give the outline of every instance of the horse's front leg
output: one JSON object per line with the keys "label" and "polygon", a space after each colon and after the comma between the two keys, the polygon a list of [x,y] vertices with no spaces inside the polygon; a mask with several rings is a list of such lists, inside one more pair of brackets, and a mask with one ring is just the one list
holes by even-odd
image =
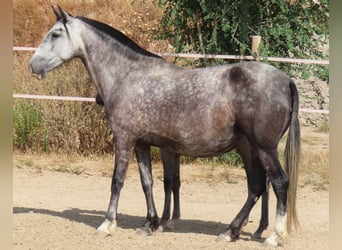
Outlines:
{"label": "horse's front leg", "polygon": [[146,221],[142,228],[137,229],[137,233],[145,235],[149,235],[159,227],[159,221],[156,210],[153,197],[153,182],[151,165],[150,146],[140,145],[135,145],[135,152],[139,167],[141,182],[145,196],[147,205],[147,214]]}
{"label": "horse's front leg", "polygon": [[125,176],[127,171],[130,158],[131,152],[132,147],[127,146],[122,147],[115,143],[115,163],[113,177],[112,175],[111,193],[109,206],[106,214],[104,222],[97,228],[97,235],[108,235],[112,234],[116,227],[116,220],[118,204],[121,189],[124,183]]}

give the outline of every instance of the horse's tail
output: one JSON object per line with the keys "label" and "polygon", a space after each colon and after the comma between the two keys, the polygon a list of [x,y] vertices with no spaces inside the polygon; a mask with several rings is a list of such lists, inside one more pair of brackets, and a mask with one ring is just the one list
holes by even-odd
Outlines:
{"label": "horse's tail", "polygon": [[287,217],[288,215],[287,224],[287,229],[289,233],[291,230],[292,222],[296,229],[299,224],[296,209],[296,198],[298,178],[298,170],[300,158],[300,126],[298,116],[299,102],[299,98],[297,89],[293,80],[290,80],[290,87],[292,98],[292,111],[287,140],[285,150],[285,170],[287,174],[289,179],[289,183],[287,201]]}

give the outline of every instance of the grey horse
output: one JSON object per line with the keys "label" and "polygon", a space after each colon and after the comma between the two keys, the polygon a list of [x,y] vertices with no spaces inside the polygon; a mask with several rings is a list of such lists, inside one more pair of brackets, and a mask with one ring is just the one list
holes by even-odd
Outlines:
{"label": "grey horse", "polygon": [[[230,241],[238,238],[243,223],[256,202],[266,189],[266,180],[269,176],[277,201],[275,227],[264,243],[269,246],[277,246],[280,238],[285,238],[292,225],[298,225],[296,210],[296,197],[300,148],[300,129],[298,117],[299,99],[297,89],[293,81],[281,71],[269,65],[257,62],[241,63],[197,69],[183,69],[152,55],[118,31],[103,23],[83,17],[72,17],[59,7],[53,9],[57,19],[56,24],[51,28],[30,61],[30,70],[40,78],[44,78],[47,72],[73,58],[77,57],[81,59],[95,83],[98,91],[104,101],[106,117],[115,137],[115,159],[109,206],[104,221],[97,229],[98,233],[111,234],[115,229],[119,195],[124,182],[132,150],[136,153],[147,206],[147,217],[144,226],[153,231],[158,228],[159,222],[153,198],[151,169],[150,146],[156,146],[178,155],[187,155],[195,157],[206,157],[221,154],[236,148],[246,164],[252,166],[246,169],[248,189],[247,200],[228,228],[218,237]],[[288,129],[285,151],[285,172],[282,167],[278,157],[278,143]]]}

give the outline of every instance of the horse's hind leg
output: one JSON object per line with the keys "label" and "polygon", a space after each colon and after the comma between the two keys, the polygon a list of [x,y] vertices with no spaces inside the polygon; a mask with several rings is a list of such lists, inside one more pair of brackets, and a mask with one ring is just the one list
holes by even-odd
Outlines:
{"label": "horse's hind leg", "polygon": [[[263,232],[268,226],[268,214],[269,208],[268,210],[269,192],[269,179],[265,172],[266,184],[265,191],[262,193],[261,198],[261,217],[258,228],[255,232],[252,237],[255,239],[260,239]],[[247,177],[248,176],[251,170],[250,169],[254,167],[253,164],[257,164],[261,165],[258,158],[254,155],[252,159],[250,144],[249,146],[248,141],[243,139],[243,141],[237,146],[237,150],[243,159],[244,163],[244,168],[246,172]],[[247,216],[247,217],[244,221],[242,226],[246,226],[247,225],[249,216]],[[248,188],[250,188],[249,186],[248,184]]]}
{"label": "horse's hind leg", "polygon": [[180,181],[179,171],[180,165],[180,157],[179,155],[161,148],[161,156],[163,164],[164,172],[164,191],[165,195],[164,206],[163,214],[161,220],[159,230],[162,231],[166,225],[171,226],[169,222],[171,211],[170,212],[171,200],[171,193],[173,193],[174,203],[174,208],[172,218],[172,220],[176,220],[180,218],[180,201],[179,197]]}
{"label": "horse's hind leg", "polygon": [[262,202],[261,207],[261,217],[258,229],[257,229],[253,235],[253,238],[256,239],[261,239],[261,236],[264,230],[266,230],[268,226],[268,215],[269,207],[268,209],[269,195],[269,179],[267,175],[266,177],[266,189],[264,193],[262,194],[261,199]]}
{"label": "horse's hind leg", "polygon": [[[248,218],[250,212],[253,207],[259,198],[266,190],[266,173],[261,164],[256,154],[250,146],[246,138],[244,138],[237,144],[237,150],[243,160],[246,173],[247,177],[248,189],[248,196],[246,201],[242,208],[236,216],[230,225],[226,232],[222,233],[219,237],[218,240],[224,239],[229,241],[238,239],[240,234],[241,228],[243,224]],[[268,209],[267,207],[264,208]]]}
{"label": "horse's hind leg", "polygon": [[278,158],[277,150],[275,149],[271,150],[259,149],[258,152],[261,161],[269,177],[274,191],[277,199],[276,215],[275,228],[269,237],[265,240],[265,245],[274,247],[278,245],[278,237],[285,239],[287,235],[287,195],[289,180],[287,176],[282,168]]}
{"label": "horse's hind leg", "polygon": [[[266,189],[264,192],[261,196],[261,203],[262,201],[261,208],[261,217],[258,228],[257,229],[252,236],[253,239],[261,239],[261,234],[262,236],[263,231],[267,229],[269,221],[268,222],[269,212],[268,204],[269,200],[269,179],[270,178],[266,177]],[[247,225],[249,216],[245,219],[245,220],[242,225],[243,227]]]}

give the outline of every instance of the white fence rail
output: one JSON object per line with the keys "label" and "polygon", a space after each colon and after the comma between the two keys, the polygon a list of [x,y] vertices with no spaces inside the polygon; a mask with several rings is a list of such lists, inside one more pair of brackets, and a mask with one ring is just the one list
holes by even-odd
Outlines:
{"label": "white fence rail", "polygon": [[[221,59],[242,60],[254,60],[256,59],[252,56],[232,55],[226,55],[204,54],[206,55],[201,54],[179,53],[156,53],[160,56],[169,57],[191,58],[208,58]],[[329,60],[321,60],[305,59],[291,58],[271,57],[267,57],[267,61],[291,63],[306,64],[329,65]],[[17,46],[13,47],[14,52],[15,51],[34,51],[38,48],[32,47],[16,47]]]}
{"label": "white fence rail", "polygon": [[[253,60],[256,59],[252,56],[223,55],[213,55],[209,54],[205,55],[201,54],[176,53],[175,53],[158,53],[158,55],[166,57],[173,57],[196,58],[210,58],[223,59],[246,60]],[[34,99],[49,100],[72,101],[78,101],[95,102],[95,98],[85,97],[56,96],[37,95],[23,94],[13,94],[13,98]],[[329,65],[329,60],[319,60],[301,59],[289,58],[267,57],[268,61],[280,62],[295,63],[308,64],[312,64]],[[312,113],[329,114],[329,110],[321,110],[300,108],[299,111],[301,112]],[[32,47],[16,47],[12,47],[14,51],[34,51],[38,48]]]}
{"label": "white fence rail", "polygon": [[95,98],[85,97],[80,97],[62,96],[55,96],[39,95],[21,94],[13,94],[13,98],[31,99],[50,100],[70,101],[76,101],[91,102],[95,102]]}
{"label": "white fence rail", "polygon": [[[222,59],[243,60],[254,60],[256,59],[252,56],[231,55],[224,55],[204,54],[206,55],[200,54],[199,54],[177,53],[158,53],[158,55],[166,57],[173,57],[194,58],[207,58]],[[292,63],[305,64],[330,65],[328,60],[319,60],[303,59],[291,58],[271,57],[267,57],[267,61],[280,62]],[[262,58],[259,59],[262,60]]]}
{"label": "white fence rail", "polygon": [[[95,98],[85,97],[81,97],[61,96],[52,96],[40,95],[20,94],[13,94],[13,98],[31,99],[50,100],[69,101],[78,101],[91,102],[95,102]],[[301,108],[300,107],[299,112],[310,113],[329,114],[329,110],[323,110],[309,109]]]}

